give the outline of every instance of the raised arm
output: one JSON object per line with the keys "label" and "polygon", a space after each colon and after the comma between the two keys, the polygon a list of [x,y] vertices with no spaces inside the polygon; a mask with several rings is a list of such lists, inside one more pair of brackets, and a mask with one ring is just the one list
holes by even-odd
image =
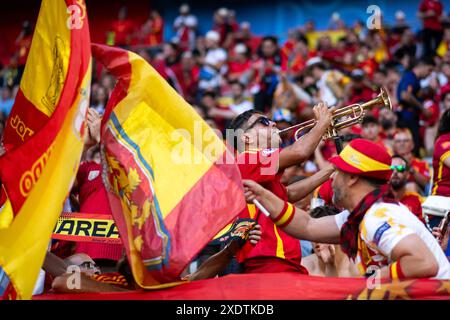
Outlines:
{"label": "raised arm", "polygon": [[[398,279],[407,278],[429,278],[437,275],[439,268],[438,264],[434,256],[430,250],[418,235],[414,234],[410,234],[400,241],[393,249],[391,254],[391,258],[395,263],[381,269],[381,277],[384,278]],[[393,268],[396,272],[392,272]]]}
{"label": "raised arm", "polygon": [[292,203],[299,201],[315,190],[318,187],[327,180],[328,180],[331,175],[335,170],[332,164],[327,164],[326,167],[319,171],[313,175],[302,180],[289,185],[287,188],[288,196],[288,200]]}
{"label": "raised arm", "polygon": [[312,129],[293,144],[285,148],[280,152],[279,165],[280,169],[283,169],[293,165],[299,164],[307,160],[314,152],[314,151],[321,140],[325,132],[330,125],[332,120],[332,113],[335,108],[328,108],[327,103],[320,102],[313,109],[317,123]]}
{"label": "raised arm", "polygon": [[[286,226],[281,229],[295,238],[308,240],[323,243],[338,243],[339,241],[340,231],[337,224],[336,224],[334,216],[329,216],[317,219],[311,218],[308,213],[298,208],[295,208],[295,213],[291,222]],[[251,180],[243,180],[245,193],[247,202],[251,202],[255,199],[257,200],[269,211],[271,219],[276,219],[283,209],[285,202],[268,190]]]}

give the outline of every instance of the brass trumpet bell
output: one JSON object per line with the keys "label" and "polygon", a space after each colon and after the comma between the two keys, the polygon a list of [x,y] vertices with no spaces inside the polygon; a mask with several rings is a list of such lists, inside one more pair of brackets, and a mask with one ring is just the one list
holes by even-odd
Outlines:
{"label": "brass trumpet bell", "polygon": [[[366,111],[376,107],[385,107],[392,110],[392,105],[388,94],[386,88],[381,88],[377,97],[367,102],[360,104],[354,104],[343,107],[334,111],[332,122],[330,126],[325,133],[323,137],[324,140],[338,136],[338,130],[354,125],[362,121]],[[297,140],[302,136],[305,131],[308,131],[316,125],[317,121],[318,120],[312,119],[296,125],[295,125],[279,131],[279,133],[285,132],[297,128],[294,135],[295,140]]]}

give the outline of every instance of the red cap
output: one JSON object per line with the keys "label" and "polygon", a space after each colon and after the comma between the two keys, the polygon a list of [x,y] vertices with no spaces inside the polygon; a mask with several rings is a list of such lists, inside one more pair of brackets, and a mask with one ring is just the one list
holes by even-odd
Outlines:
{"label": "red cap", "polygon": [[340,170],[345,172],[367,177],[388,181],[392,175],[391,164],[392,159],[387,150],[378,144],[365,139],[355,139],[348,144],[341,152],[339,155],[333,157],[328,160]]}

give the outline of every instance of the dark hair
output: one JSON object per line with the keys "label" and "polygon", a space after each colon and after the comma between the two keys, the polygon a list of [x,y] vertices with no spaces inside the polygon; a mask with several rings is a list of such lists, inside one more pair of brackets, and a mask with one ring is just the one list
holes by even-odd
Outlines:
{"label": "dark hair", "polygon": [[358,176],[361,178],[373,187],[378,188],[379,188],[384,185],[388,183],[387,182],[386,180],[373,178],[372,177]]}
{"label": "dark hair", "polygon": [[310,213],[309,213],[312,218],[319,218],[327,216],[335,215],[339,213],[340,213],[339,209],[335,208],[337,207],[326,205],[322,206],[319,206],[311,210]]}
{"label": "dark hair", "polygon": [[412,58],[412,60],[410,64],[410,69],[412,69],[417,66],[424,65],[430,65],[434,67],[435,65],[435,63],[433,59],[429,57],[423,57],[425,58],[416,59]]}
{"label": "dark hair", "polygon": [[278,38],[274,36],[264,36],[261,41],[261,43],[266,41],[270,41],[275,45],[277,46],[278,44]]}
{"label": "dark hair", "polygon": [[398,158],[405,162],[406,166],[406,170],[409,170],[409,165],[407,160],[402,156],[398,154],[395,154],[390,158],[395,159],[393,158]]}
{"label": "dark hair", "polygon": [[364,117],[361,124],[362,126],[363,127],[367,125],[372,123],[375,124],[379,125],[379,123],[377,119],[372,115],[368,115]]}
{"label": "dark hair", "polygon": [[119,273],[125,277],[129,286],[133,287],[134,281],[134,277],[126,255],[125,252],[117,262],[116,267]]}
{"label": "dark hair", "polygon": [[439,122],[438,128],[437,131],[436,139],[442,135],[448,133],[450,133],[450,108],[443,113]]}
{"label": "dark hair", "polygon": [[299,42],[303,42],[307,47],[309,44],[307,37],[304,34],[300,33],[297,35],[297,39]]}
{"label": "dark hair", "polygon": [[217,98],[216,97],[216,93],[213,91],[205,91],[202,96],[201,98],[210,97],[213,99]]}
{"label": "dark hair", "polygon": [[433,99],[434,95],[435,95],[435,91],[432,87],[428,86],[424,88],[423,87],[421,91],[422,97],[422,99]]}
{"label": "dark hair", "polygon": [[[227,129],[232,129],[235,133],[238,129],[242,129],[247,123],[251,116],[255,114],[258,114],[265,115],[259,111],[252,109],[244,112],[240,114],[232,120],[230,124]],[[231,139],[232,137],[232,141],[228,141],[229,144],[233,144],[231,145],[236,149],[238,145],[238,138],[235,134],[231,135],[231,136],[227,134],[227,139]]]}

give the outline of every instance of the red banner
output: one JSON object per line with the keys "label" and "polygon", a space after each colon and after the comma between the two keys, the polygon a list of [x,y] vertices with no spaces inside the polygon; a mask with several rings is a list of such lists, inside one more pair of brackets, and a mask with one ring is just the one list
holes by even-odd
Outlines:
{"label": "red banner", "polygon": [[32,297],[36,300],[65,300],[69,299],[84,300],[399,300],[422,299],[441,299],[450,300],[450,281],[443,281],[427,279],[421,279],[382,284],[377,285],[362,278],[333,278],[309,276],[291,273],[248,274],[230,275],[218,278],[190,282],[171,289],[148,291],[143,290],[117,293],[65,294],[49,294]]}

